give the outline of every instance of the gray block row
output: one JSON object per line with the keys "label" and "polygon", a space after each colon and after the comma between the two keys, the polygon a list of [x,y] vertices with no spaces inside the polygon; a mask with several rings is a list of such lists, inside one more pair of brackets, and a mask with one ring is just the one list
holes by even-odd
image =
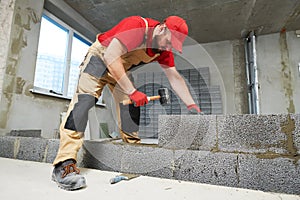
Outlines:
{"label": "gray block row", "polygon": [[300,115],[288,114],[281,114],[279,115],[239,115],[219,116],[217,117],[218,123],[219,146],[220,150],[233,151],[237,150],[243,152],[265,153],[270,152],[281,154],[296,155],[300,153],[300,143],[297,141],[300,135],[299,129],[296,125],[300,119]]}
{"label": "gray block row", "polygon": [[[205,150],[175,149],[170,149],[159,147],[156,145],[141,145],[125,144],[120,142],[108,141],[84,141],[83,147],[81,151],[82,161],[79,157],[79,166],[84,167],[127,173],[133,173],[164,178],[181,180],[218,185],[262,190],[266,191],[296,194],[300,194],[299,190],[300,186],[300,165],[299,157],[282,156],[264,157],[259,154],[249,154],[234,152],[218,152]],[[32,138],[18,137],[9,137],[0,137],[0,156],[4,157],[52,163],[58,150],[59,141],[55,139]]]}
{"label": "gray block row", "polygon": [[83,152],[84,156],[83,163],[86,167],[99,169],[131,173],[144,174],[148,174],[152,172],[159,171],[163,168],[170,168],[170,163],[172,163],[173,155],[173,151],[167,149],[159,148],[155,145],[133,145],[116,142],[117,143],[107,142],[84,141],[83,149],[85,150]]}
{"label": "gray block row", "polygon": [[5,137],[0,137],[0,157],[13,158],[23,160],[28,160],[32,161],[52,163],[55,158],[59,145],[59,144],[58,140],[54,139],[49,139],[47,140],[42,138],[28,137],[23,137],[3,136]]}
{"label": "gray block row", "polygon": [[162,148],[152,145],[133,145],[118,143],[112,143],[108,142],[104,143],[85,141],[84,146],[84,166],[104,170],[116,171],[124,173],[132,173],[158,177],[172,179],[217,185],[254,189],[265,191],[295,194],[299,194],[300,180],[299,174],[300,170],[300,162],[288,157],[264,158],[249,154],[218,152],[187,150],[175,150]]}
{"label": "gray block row", "polygon": [[278,115],[194,115],[180,115],[176,116],[168,115],[161,115],[159,118],[158,137],[160,146],[165,148],[178,149],[207,150],[211,150],[229,152],[258,153],[265,154],[277,154],[295,156],[300,155],[300,114],[280,114]]}
{"label": "gray block row", "polygon": [[41,137],[41,130],[12,130],[6,135],[9,136],[13,136],[28,137]]}
{"label": "gray block row", "polygon": [[285,157],[270,158],[268,159],[262,158],[249,154],[241,154],[233,153],[198,151],[186,150],[184,154],[180,158],[175,161],[174,176],[175,179],[225,186],[245,188],[264,191],[295,194],[300,194],[300,178],[299,174],[300,170],[300,161]]}
{"label": "gray block row", "polygon": [[[33,161],[40,162],[53,163],[58,151],[59,147],[59,139],[50,139],[31,137],[27,137],[5,136],[0,136],[0,157],[11,158],[15,159]],[[78,166],[82,166],[83,154],[82,148],[78,153],[77,162]]]}

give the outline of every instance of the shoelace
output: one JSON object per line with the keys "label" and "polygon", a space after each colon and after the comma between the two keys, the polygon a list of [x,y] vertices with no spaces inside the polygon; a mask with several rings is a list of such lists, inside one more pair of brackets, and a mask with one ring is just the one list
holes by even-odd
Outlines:
{"label": "shoelace", "polygon": [[69,173],[76,172],[74,173],[79,174],[80,172],[80,171],[76,166],[74,163],[70,163],[72,164],[69,164],[63,167],[64,168],[64,172],[61,177],[63,178],[69,174]]}

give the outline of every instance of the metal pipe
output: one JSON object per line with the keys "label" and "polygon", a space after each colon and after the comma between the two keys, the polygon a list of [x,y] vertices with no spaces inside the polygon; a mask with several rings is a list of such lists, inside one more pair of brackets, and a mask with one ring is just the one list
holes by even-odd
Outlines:
{"label": "metal pipe", "polygon": [[254,33],[254,31],[251,31],[248,36],[245,40],[245,56],[246,64],[245,62],[246,68],[247,79],[248,89],[248,97],[249,113],[252,114],[258,114],[260,113],[259,102],[259,95],[258,88],[259,90],[258,75],[257,59],[256,52],[256,37]]}
{"label": "metal pipe", "polygon": [[244,39],[244,43],[245,59],[246,74],[247,82],[247,90],[248,104],[248,108],[250,114],[252,110],[251,96],[250,85],[250,79],[249,66],[249,62],[248,51],[249,53],[248,46],[248,38],[246,38]]}
{"label": "metal pipe", "polygon": [[254,114],[258,114],[260,113],[259,100],[259,89],[258,76],[258,72],[256,48],[256,37],[253,30],[250,34],[251,38],[252,48],[252,58],[253,66],[252,64],[253,74],[253,79],[252,84],[254,84],[253,87],[253,98],[254,110]]}

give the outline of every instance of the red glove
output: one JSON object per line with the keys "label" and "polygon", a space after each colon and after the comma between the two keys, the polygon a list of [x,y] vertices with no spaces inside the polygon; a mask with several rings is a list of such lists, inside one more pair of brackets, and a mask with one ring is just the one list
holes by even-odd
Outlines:
{"label": "red glove", "polygon": [[148,101],[147,97],[144,93],[140,92],[137,90],[135,90],[131,95],[130,93],[129,97],[134,103],[136,107],[143,106],[148,103]]}
{"label": "red glove", "polygon": [[187,107],[190,113],[195,114],[203,114],[203,113],[200,109],[196,104],[192,104],[188,106]]}

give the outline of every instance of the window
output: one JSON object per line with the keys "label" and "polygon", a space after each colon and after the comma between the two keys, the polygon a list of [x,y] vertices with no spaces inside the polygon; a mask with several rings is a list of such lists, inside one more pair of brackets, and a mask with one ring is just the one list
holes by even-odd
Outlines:
{"label": "window", "polygon": [[42,19],[36,66],[34,84],[35,88],[40,88],[49,92],[71,98],[73,95],[77,83],[79,71],[79,65],[83,60],[91,43],[72,28],[64,23],[45,10]]}

